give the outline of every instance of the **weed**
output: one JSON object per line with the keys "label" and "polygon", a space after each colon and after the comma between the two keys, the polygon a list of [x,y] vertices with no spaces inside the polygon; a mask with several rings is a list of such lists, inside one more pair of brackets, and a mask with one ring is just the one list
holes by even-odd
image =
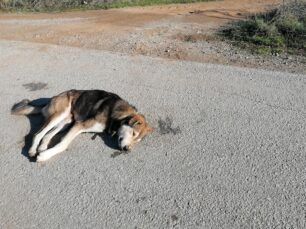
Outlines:
{"label": "weed", "polygon": [[305,0],[301,0],[294,2],[282,6],[269,12],[251,16],[247,19],[230,24],[230,26],[222,30],[220,34],[230,40],[234,41],[235,44],[241,47],[245,47],[250,48],[254,53],[265,54],[269,53],[274,54],[280,53],[285,51],[296,54],[306,55],[306,4]]}
{"label": "weed", "polygon": [[213,0],[0,0],[0,10],[7,11],[17,11],[46,12],[55,11],[78,10],[100,9],[119,8],[133,6],[138,6],[155,5],[162,4],[183,3],[204,2]]}

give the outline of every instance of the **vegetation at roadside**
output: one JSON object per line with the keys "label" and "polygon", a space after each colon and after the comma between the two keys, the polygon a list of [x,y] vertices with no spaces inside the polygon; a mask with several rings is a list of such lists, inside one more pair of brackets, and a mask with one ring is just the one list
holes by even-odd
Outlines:
{"label": "vegetation at roadside", "polygon": [[187,3],[202,2],[213,1],[211,0],[0,0],[0,10],[5,11],[19,11],[42,12],[58,11],[75,10],[101,9],[118,8],[136,6],[160,5],[163,4]]}
{"label": "vegetation at roadside", "polygon": [[306,56],[306,0],[297,0],[280,6],[280,7],[269,12],[251,16],[246,20],[235,22],[221,31],[220,35],[232,41],[240,47],[249,49],[254,52],[260,54],[279,54],[283,52]]}

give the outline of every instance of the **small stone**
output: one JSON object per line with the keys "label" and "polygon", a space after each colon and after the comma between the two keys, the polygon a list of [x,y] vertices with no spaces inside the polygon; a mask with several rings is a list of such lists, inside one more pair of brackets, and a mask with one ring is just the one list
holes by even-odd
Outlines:
{"label": "small stone", "polygon": [[175,215],[171,215],[171,220],[173,221],[177,221],[178,219],[179,218]]}

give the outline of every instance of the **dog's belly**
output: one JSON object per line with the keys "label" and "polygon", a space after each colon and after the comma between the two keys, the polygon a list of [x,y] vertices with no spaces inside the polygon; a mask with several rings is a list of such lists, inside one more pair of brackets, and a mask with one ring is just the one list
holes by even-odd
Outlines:
{"label": "dog's belly", "polygon": [[97,122],[98,123],[96,123],[91,127],[88,129],[88,132],[92,132],[97,133],[103,132],[105,128],[105,125]]}

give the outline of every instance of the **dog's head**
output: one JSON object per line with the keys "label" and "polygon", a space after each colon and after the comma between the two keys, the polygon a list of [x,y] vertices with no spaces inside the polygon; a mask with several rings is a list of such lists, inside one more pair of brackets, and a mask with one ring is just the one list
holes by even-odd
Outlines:
{"label": "dog's head", "polygon": [[140,114],[135,114],[127,118],[126,122],[122,123],[118,130],[117,135],[118,133],[118,143],[120,148],[125,151],[130,151],[136,143],[140,142],[144,137],[153,131],[153,128],[149,126],[144,116]]}

